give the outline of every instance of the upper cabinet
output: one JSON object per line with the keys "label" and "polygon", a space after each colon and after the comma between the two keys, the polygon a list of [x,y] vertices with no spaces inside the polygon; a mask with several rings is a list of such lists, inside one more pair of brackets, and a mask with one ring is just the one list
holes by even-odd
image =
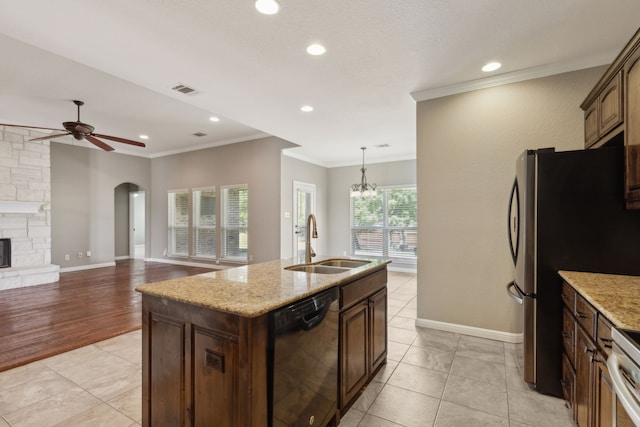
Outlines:
{"label": "upper cabinet", "polygon": [[618,135],[622,134],[625,146],[626,174],[625,179],[625,194],[627,209],[640,209],[640,65],[640,30],[638,30],[597,83],[580,106],[584,110],[585,126],[585,148],[598,148],[606,144]]}

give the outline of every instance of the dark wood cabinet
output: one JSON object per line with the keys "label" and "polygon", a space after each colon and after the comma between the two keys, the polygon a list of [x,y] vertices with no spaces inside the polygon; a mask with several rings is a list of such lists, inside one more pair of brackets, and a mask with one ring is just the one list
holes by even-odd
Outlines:
{"label": "dark wood cabinet", "polygon": [[625,149],[625,193],[626,205],[628,209],[640,209],[640,66],[640,31],[639,29],[622,50],[580,106],[584,111],[585,148],[598,148],[614,141],[624,141]]}
{"label": "dark wood cabinet", "polygon": [[340,340],[340,385],[339,408],[343,410],[349,407],[363,388],[373,377],[380,366],[386,362],[387,348],[387,311],[386,270],[368,276],[365,280],[341,287]]}
{"label": "dark wood cabinet", "polygon": [[340,317],[341,333],[341,402],[346,404],[353,399],[353,398],[366,383],[368,379],[368,351],[369,347],[368,330],[368,301],[365,300],[343,312]]}
{"label": "dark wood cabinet", "polygon": [[616,398],[606,364],[606,359],[610,353],[612,344],[611,333],[612,324],[603,314],[599,312],[582,296],[575,291],[568,283],[564,282],[562,290],[562,298],[564,302],[563,331],[562,335],[564,352],[562,363],[562,384],[564,397],[572,407],[574,419],[579,427],[607,427],[612,426]]}
{"label": "dark wood cabinet", "polygon": [[625,124],[625,153],[626,167],[625,190],[627,206],[634,208],[640,208],[640,49],[637,49],[625,63],[625,76],[626,102],[627,106]]}
{"label": "dark wood cabinet", "polygon": [[148,295],[143,295],[143,408],[142,417],[144,426],[267,426],[267,361],[266,354],[268,329],[267,314],[251,319]]}

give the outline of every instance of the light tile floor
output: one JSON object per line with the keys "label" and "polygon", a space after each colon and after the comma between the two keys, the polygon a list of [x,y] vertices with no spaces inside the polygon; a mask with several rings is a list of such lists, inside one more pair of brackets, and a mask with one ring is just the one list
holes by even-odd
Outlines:
{"label": "light tile floor", "polygon": [[[389,313],[388,325],[389,337],[388,362],[341,420],[340,427],[433,427],[499,426],[522,427],[528,426],[561,427],[574,425],[564,401],[535,393],[523,382],[518,371],[520,364],[516,345],[434,330],[415,327],[416,309],[416,278],[414,274],[390,272],[388,301]],[[141,332],[135,331],[130,333],[11,370],[0,373],[0,427],[47,426],[90,426],[127,427],[141,425]]]}

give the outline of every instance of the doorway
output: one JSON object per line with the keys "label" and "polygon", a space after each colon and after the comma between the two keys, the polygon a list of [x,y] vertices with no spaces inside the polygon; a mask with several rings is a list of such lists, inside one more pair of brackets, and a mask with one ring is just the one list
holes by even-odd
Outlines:
{"label": "doorway", "polygon": [[130,199],[129,208],[130,218],[130,236],[129,240],[130,244],[130,250],[131,258],[136,259],[144,259],[146,251],[145,228],[145,192],[140,190],[129,192]]}
{"label": "doorway", "polygon": [[296,262],[304,262],[305,258],[306,230],[306,222],[309,215],[315,212],[315,193],[316,189],[315,184],[294,181],[293,186],[293,257]]}

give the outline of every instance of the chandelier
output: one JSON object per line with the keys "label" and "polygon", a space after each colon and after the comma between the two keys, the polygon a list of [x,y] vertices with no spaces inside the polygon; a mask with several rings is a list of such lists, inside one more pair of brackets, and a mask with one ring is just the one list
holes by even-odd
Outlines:
{"label": "chandelier", "polygon": [[364,166],[364,153],[367,147],[361,147],[363,154],[362,168],[360,169],[362,173],[361,182],[351,186],[351,197],[356,197],[365,196],[363,197],[376,196],[377,194],[376,190],[377,184],[368,184],[366,176],[366,169]]}

